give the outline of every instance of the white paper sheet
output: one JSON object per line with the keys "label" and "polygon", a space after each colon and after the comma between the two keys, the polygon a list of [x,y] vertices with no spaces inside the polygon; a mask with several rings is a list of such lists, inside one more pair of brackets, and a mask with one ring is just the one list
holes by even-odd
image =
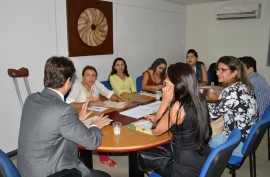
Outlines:
{"label": "white paper sheet", "polygon": [[137,123],[134,124],[138,126],[145,129],[146,130],[151,130],[153,123],[147,120],[148,121],[144,121]]}
{"label": "white paper sheet", "polygon": [[141,95],[150,96],[151,97],[155,97],[157,95],[155,93],[141,92],[140,93]]}
{"label": "white paper sheet", "polygon": [[156,102],[145,105],[143,105],[127,110],[120,113],[120,114],[131,117],[137,119],[145,116],[156,112],[158,109],[161,102],[162,101],[156,101]]}
{"label": "white paper sheet", "polygon": [[211,86],[201,86],[200,88],[200,92],[203,93],[203,89],[209,89],[211,91],[209,92],[214,92],[214,91]]}

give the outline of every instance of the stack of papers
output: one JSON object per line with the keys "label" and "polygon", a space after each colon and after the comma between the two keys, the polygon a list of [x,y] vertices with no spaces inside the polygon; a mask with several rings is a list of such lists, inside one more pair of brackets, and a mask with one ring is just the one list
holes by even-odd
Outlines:
{"label": "stack of papers", "polygon": [[92,117],[87,119],[81,122],[88,128],[90,128],[91,123],[100,117],[98,116],[94,116]]}
{"label": "stack of papers", "polygon": [[128,125],[126,126],[129,128],[133,129],[137,131],[151,135],[152,135],[152,129],[151,131],[152,126],[152,122],[151,122],[147,120],[139,120],[139,121],[131,123]]}
{"label": "stack of papers", "polygon": [[214,91],[211,86],[202,86],[200,87],[200,91],[202,94],[204,89],[210,90],[210,92],[214,92]]}
{"label": "stack of papers", "polygon": [[139,106],[122,112],[120,114],[131,117],[137,119],[153,113],[157,112],[158,109],[160,105],[161,101],[157,101],[149,104]]}
{"label": "stack of papers", "polygon": [[141,96],[142,95],[153,97],[156,97],[156,94],[154,93],[144,92],[140,92]]}
{"label": "stack of papers", "polygon": [[118,108],[119,108],[119,109],[124,107],[126,105],[125,102],[114,102],[110,100],[106,100],[108,101],[104,101],[105,107]]}
{"label": "stack of papers", "polygon": [[[88,128],[90,128],[90,126],[92,123],[93,122],[99,118],[101,116],[95,116],[91,117],[81,122]],[[114,120],[110,119],[108,120],[112,121]]]}

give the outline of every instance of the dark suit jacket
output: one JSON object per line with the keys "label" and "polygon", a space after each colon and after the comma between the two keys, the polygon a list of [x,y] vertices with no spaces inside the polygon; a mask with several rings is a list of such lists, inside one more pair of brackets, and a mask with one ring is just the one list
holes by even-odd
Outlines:
{"label": "dark suit jacket", "polygon": [[18,169],[22,176],[23,177],[45,177],[63,169],[76,168],[80,170],[84,176],[92,176],[90,170],[85,167],[78,159],[78,155],[77,144],[79,144],[90,150],[96,149],[100,144],[102,139],[102,134],[100,129],[96,127],[87,128],[78,118],[78,114],[75,108],[67,104],[62,100],[61,96],[51,89],[46,88],[40,93],[35,93],[28,96],[25,102],[22,113],[19,136],[17,162]]}

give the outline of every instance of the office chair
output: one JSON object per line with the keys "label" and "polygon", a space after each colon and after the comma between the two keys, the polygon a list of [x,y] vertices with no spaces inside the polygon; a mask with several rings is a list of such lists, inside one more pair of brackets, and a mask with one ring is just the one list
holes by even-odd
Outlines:
{"label": "office chair", "polygon": [[239,144],[241,140],[241,132],[239,129],[235,128],[231,133],[226,142],[212,149],[201,171],[200,176],[201,177],[220,177],[225,169],[228,161],[231,156],[233,151]]}
{"label": "office chair", "polygon": [[0,149],[0,176],[3,177],[21,177],[20,173],[19,172],[13,163],[5,153]]}
{"label": "office chair", "polygon": [[256,159],[255,152],[257,149],[266,131],[266,130],[270,125],[270,108],[269,106],[263,115],[260,121],[257,122],[252,128],[249,134],[248,135],[246,140],[243,146],[242,151],[243,157],[235,156],[231,156],[227,165],[227,167],[232,175],[232,177],[236,177],[236,170],[238,170],[242,165],[247,157],[249,156],[250,168],[250,177],[256,177]]}
{"label": "office chair", "polygon": [[[269,131],[270,127],[268,127],[267,131],[267,135],[268,149],[268,160],[270,160],[270,132]],[[261,120],[262,119],[267,119],[265,118],[270,117],[270,105],[269,105],[262,116]]]}
{"label": "office chair", "polygon": [[9,76],[14,79],[13,80],[14,84],[18,98],[21,108],[23,107],[23,101],[21,95],[21,94],[17,80],[17,78],[21,78],[21,76],[24,80],[25,85],[26,89],[26,90],[28,94],[28,96],[31,92],[28,80],[29,72],[27,68],[23,67],[19,69],[18,70],[14,69],[11,68],[7,70]]}
{"label": "office chair", "polygon": [[162,176],[154,172],[152,172],[152,173],[147,176],[149,177],[162,177]]}
{"label": "office chair", "polygon": [[137,92],[141,92],[142,88],[142,81],[143,77],[142,76],[138,76],[136,79],[136,86]]}
{"label": "office chair", "polygon": [[208,77],[208,85],[211,85],[211,82],[213,82],[213,78],[211,77],[213,77],[211,72],[209,71],[207,71]]}
{"label": "office chair", "polygon": [[103,81],[99,82],[101,83],[109,90],[113,90],[111,85],[109,81]]}

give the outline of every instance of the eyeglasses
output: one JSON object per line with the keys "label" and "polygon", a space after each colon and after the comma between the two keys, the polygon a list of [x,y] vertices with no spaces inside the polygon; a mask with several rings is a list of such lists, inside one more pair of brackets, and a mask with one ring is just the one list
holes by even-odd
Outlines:
{"label": "eyeglasses", "polygon": [[218,68],[216,68],[216,72],[224,73],[226,70],[230,70],[231,69]]}

